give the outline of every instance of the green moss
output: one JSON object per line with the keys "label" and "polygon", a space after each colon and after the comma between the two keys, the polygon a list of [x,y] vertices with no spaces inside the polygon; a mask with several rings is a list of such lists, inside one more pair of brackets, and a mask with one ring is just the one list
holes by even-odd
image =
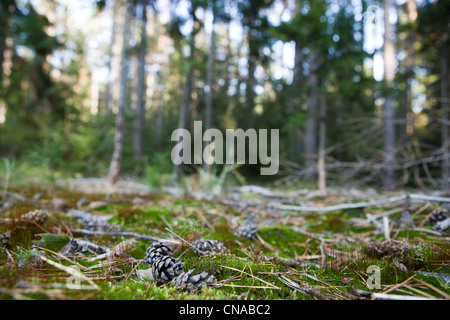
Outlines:
{"label": "green moss", "polygon": [[[165,229],[169,225],[176,234],[191,242],[201,238],[221,240],[228,249],[228,254],[198,257],[185,243],[173,255],[184,263],[184,270],[205,271],[215,276],[223,286],[204,288],[201,292],[189,293],[170,286],[158,286],[154,283],[136,283],[132,272],[137,260],[143,259],[147,248],[152,242],[139,240],[138,246],[129,254],[136,260],[122,260],[113,268],[102,267],[94,269],[102,279],[95,282],[103,289],[99,292],[86,292],[64,291],[63,294],[76,299],[106,299],[110,300],[171,299],[309,299],[306,295],[285,285],[277,276],[284,275],[301,286],[308,286],[332,295],[338,290],[348,293],[348,285],[369,292],[365,282],[368,276],[367,268],[373,264],[381,269],[381,282],[383,286],[400,283],[419,270],[433,272],[448,259],[450,246],[439,237],[418,231],[393,231],[396,240],[409,241],[413,248],[402,262],[409,271],[404,272],[397,267],[392,259],[381,260],[361,254],[362,242],[350,245],[335,245],[330,253],[344,260],[326,257],[327,267],[286,267],[279,261],[266,261],[264,256],[276,256],[292,259],[304,255],[320,255],[320,234],[329,240],[326,249],[340,241],[332,241],[335,234],[351,236],[355,233],[365,233],[373,228],[356,229],[347,222],[352,217],[360,217],[364,212],[379,208],[330,212],[325,214],[301,213],[299,221],[296,213],[286,211],[277,213],[275,221],[285,221],[286,225],[278,224],[260,228],[258,234],[262,239],[249,240],[236,236],[229,222],[230,217],[242,219],[242,215],[229,206],[190,198],[176,200],[166,195],[148,198],[148,204],[134,206],[131,201],[134,196],[113,194],[106,206],[92,210],[96,214],[110,214],[114,216],[110,221],[130,231],[162,238],[173,236]],[[13,288],[18,280],[33,281],[23,275],[36,279],[36,283],[62,283],[69,277],[63,271],[45,264],[43,268],[28,268],[17,272],[4,250],[0,250],[0,287]],[[31,249],[31,241],[37,239],[34,234],[45,232],[40,228],[2,225],[0,232],[11,231],[12,247],[10,251],[16,262],[27,258]],[[65,233],[76,224],[74,219],[52,212],[51,220],[44,226],[47,232]],[[56,188],[45,196],[46,202],[56,196],[65,199],[71,207],[75,207],[78,200],[84,196],[90,201],[104,199],[96,195],[91,196]],[[83,236],[87,240],[111,248],[126,239],[112,236]],[[7,212],[7,217],[18,217],[22,214],[35,209],[32,205],[18,205]],[[88,253],[75,257],[74,261],[87,268],[98,265],[101,261],[86,261],[95,254]],[[448,292],[438,278],[417,274],[416,278],[424,280],[443,291]],[[317,233],[317,237],[295,231],[289,226],[290,222],[312,234]],[[17,193],[31,196],[41,189],[35,188]],[[35,299],[47,298],[44,287],[43,292],[28,297]],[[271,213],[257,212],[263,219],[272,219]],[[73,264],[64,260],[58,261],[67,267]],[[398,220],[401,214],[393,214],[392,221]],[[422,212],[416,219],[423,219],[427,212]],[[149,265],[139,265],[138,269],[149,269]],[[384,236],[381,232],[376,238],[384,241]],[[271,289],[267,283],[275,285],[280,289]],[[418,237],[428,244],[419,244]],[[3,295],[1,299],[13,298]],[[316,197],[316,202],[325,200]],[[211,208],[216,209],[214,213],[209,212]]]}
{"label": "green moss", "polygon": [[150,243],[141,241],[136,248],[133,249],[130,253],[131,256],[136,259],[141,259],[145,258],[146,253],[146,249],[152,244]]}
{"label": "green moss", "polygon": [[[305,251],[305,244],[307,237],[302,234],[297,232],[286,226],[270,226],[258,230],[258,233],[264,241],[268,243],[272,246],[280,251],[279,255],[292,258],[298,255],[302,255]],[[317,243],[313,240],[308,244],[311,250],[315,251],[317,248]],[[267,254],[273,255],[273,253],[270,249],[260,245],[260,248]]]}
{"label": "green moss", "polygon": [[327,218],[325,223],[324,226],[324,230],[330,231],[336,233],[345,233],[348,229],[349,231],[349,224],[348,224],[346,219],[340,215],[338,214],[330,214]]}
{"label": "green moss", "polygon": [[[440,290],[446,293],[446,294],[450,294],[450,284],[448,283],[443,283],[445,282],[441,279],[433,275],[425,275],[419,272],[416,272],[416,278],[420,280],[424,281],[430,284],[439,290]],[[433,291],[435,296],[441,298],[443,297],[439,295],[439,294],[434,291]],[[444,272],[443,272],[445,274],[449,274]]]}

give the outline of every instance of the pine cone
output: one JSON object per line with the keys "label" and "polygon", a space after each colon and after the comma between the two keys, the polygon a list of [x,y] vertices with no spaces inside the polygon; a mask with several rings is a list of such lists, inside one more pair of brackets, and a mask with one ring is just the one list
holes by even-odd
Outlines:
{"label": "pine cone", "polygon": [[175,277],[184,272],[183,267],[184,267],[183,263],[176,259],[170,256],[164,256],[155,260],[152,265],[152,272],[156,281],[161,284],[169,282]]}
{"label": "pine cone", "polygon": [[243,237],[248,239],[253,240],[256,238],[257,230],[258,232],[257,222],[257,218],[255,214],[251,213],[247,220],[245,221],[241,227],[237,230],[235,234],[240,237]]}
{"label": "pine cone", "polygon": [[35,223],[39,225],[43,225],[48,219],[48,215],[47,211],[41,210],[34,210],[36,211],[31,211],[23,215],[22,215],[20,219],[23,221]]}
{"label": "pine cone", "polygon": [[227,248],[219,241],[215,240],[201,239],[203,240],[198,240],[192,243],[192,246],[198,250],[193,250],[199,255],[197,256],[207,255],[222,254],[226,254],[227,252]]}
{"label": "pine cone", "polygon": [[172,249],[168,246],[161,242],[155,242],[147,248],[146,252],[146,256],[144,259],[144,263],[152,265],[156,260],[161,258],[164,256],[170,256],[174,255]]}
{"label": "pine cone", "polygon": [[433,211],[431,215],[428,219],[428,222],[432,225],[434,225],[439,222],[444,220],[449,217],[449,214],[446,208],[441,208]]}
{"label": "pine cone", "polygon": [[208,274],[207,272],[203,272],[198,274],[193,275],[192,273],[194,269],[192,269],[187,272],[184,272],[177,277],[173,281],[173,285],[178,288],[188,291],[194,291],[201,290],[204,285],[212,284],[217,282],[216,278],[212,275]]}
{"label": "pine cone", "polygon": [[80,222],[83,226],[84,229],[93,231],[112,232],[118,232],[122,231],[121,227],[117,225],[110,224],[103,219],[101,218],[97,218],[94,216],[90,216],[92,217],[86,217],[82,218]]}
{"label": "pine cone", "polygon": [[6,233],[0,234],[0,247],[5,247],[3,248],[9,249],[11,248],[10,235],[8,232]]}

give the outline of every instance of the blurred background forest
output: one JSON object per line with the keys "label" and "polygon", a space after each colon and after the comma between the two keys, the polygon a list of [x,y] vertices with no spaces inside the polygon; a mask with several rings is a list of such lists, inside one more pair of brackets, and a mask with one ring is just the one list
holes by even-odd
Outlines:
{"label": "blurred background forest", "polygon": [[[59,177],[108,177],[112,183],[121,177],[143,180],[154,185],[167,183],[166,177],[210,170],[216,174],[232,169],[221,166],[211,168],[188,166],[173,166],[170,154],[175,143],[169,139],[175,128],[192,128],[194,120],[202,120],[204,129],[280,129],[280,173],[271,179],[291,185],[301,181],[322,189],[329,185],[370,185],[390,190],[407,187],[448,190],[450,181],[448,94],[449,26],[450,0],[217,0],[213,1],[193,0],[0,0],[0,139],[1,175],[27,175]],[[250,181],[260,179],[258,165],[244,165],[233,169],[236,177]]]}

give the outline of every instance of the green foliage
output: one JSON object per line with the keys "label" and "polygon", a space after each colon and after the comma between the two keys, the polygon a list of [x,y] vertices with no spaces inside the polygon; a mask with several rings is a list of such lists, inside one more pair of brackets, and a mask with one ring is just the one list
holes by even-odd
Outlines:
{"label": "green foliage", "polygon": [[[167,65],[160,64],[157,72],[147,75],[154,80],[151,96],[146,97],[147,109],[144,130],[144,157],[137,159],[133,145],[135,84],[130,78],[121,171],[124,176],[141,179],[156,189],[166,184],[173,184],[170,134],[177,126],[186,75],[193,69],[192,102],[190,108],[190,122],[204,119],[206,94],[204,86],[208,72],[205,61],[209,53],[207,38],[202,33],[207,27],[202,13],[214,10],[216,46],[213,81],[213,127],[221,129],[234,128],[255,128],[280,129],[280,158],[304,164],[304,139],[310,113],[307,96],[311,89],[307,84],[312,73],[320,78],[318,93],[326,105],[326,139],[327,159],[344,162],[377,161],[383,158],[382,99],[386,93],[384,84],[374,80],[369,63],[374,57],[363,47],[370,39],[364,30],[371,23],[369,13],[365,11],[370,1],[362,1],[361,16],[351,0],[335,2],[299,0],[285,7],[280,22],[273,14],[273,7],[282,4],[272,0],[244,1],[187,1],[186,12],[177,11],[175,1],[169,7],[171,18],[166,26],[160,26],[157,18],[150,23],[173,40]],[[68,176],[105,176],[113,150],[115,95],[106,111],[105,82],[92,87],[91,43],[84,41],[95,31],[67,30],[60,36],[60,31],[69,11],[57,17],[57,26],[30,2],[6,0],[1,3],[0,18],[6,23],[0,29],[0,48],[4,60],[10,58],[11,70],[2,73],[0,84],[0,105],[6,108],[5,122],[0,124],[0,156],[25,161],[39,157],[47,162],[44,168],[62,172]],[[414,133],[410,138],[418,147],[417,153],[438,145],[441,138],[440,123],[435,118],[440,114],[439,91],[441,68],[439,64],[441,49],[449,47],[449,39],[445,28],[449,9],[447,1],[418,2],[418,20],[414,23],[404,22],[405,5],[399,6],[399,19],[396,26],[398,51],[400,56],[408,51],[406,38],[414,32],[415,71],[405,70],[405,59],[400,60],[393,92],[397,106],[397,117],[402,118],[409,81],[417,82],[417,98],[427,97],[423,110],[415,115]],[[275,47],[289,42],[303,55],[293,67],[299,78],[274,77],[281,65]],[[230,41],[230,22],[241,24],[243,31],[242,43]],[[96,0],[91,2],[93,13],[111,10],[110,2],[102,0]],[[255,166],[244,165],[233,172],[251,178],[257,176]],[[92,92],[98,89],[99,114],[91,114]],[[132,24],[137,28],[140,24],[139,1],[131,1],[136,10]],[[148,54],[160,54],[156,39],[149,39]],[[163,106],[161,133],[155,131],[159,106]],[[311,71],[308,60],[313,53],[317,58],[318,70]],[[109,43],[103,41],[96,50],[103,56]],[[127,59],[134,60],[138,47],[137,43],[130,51]],[[195,174],[195,167],[187,167],[186,174]],[[439,176],[439,169],[433,168],[430,175]],[[399,137],[403,137],[403,127],[398,126]],[[256,94],[256,87],[264,89],[262,94]],[[219,177],[223,169],[219,168],[214,176]],[[159,9],[149,3],[148,10]],[[56,27],[56,36],[48,31]],[[106,56],[102,63],[115,58]],[[319,117],[313,113],[317,125]],[[220,185],[220,178],[213,184]],[[330,174],[328,180],[336,178]]]}

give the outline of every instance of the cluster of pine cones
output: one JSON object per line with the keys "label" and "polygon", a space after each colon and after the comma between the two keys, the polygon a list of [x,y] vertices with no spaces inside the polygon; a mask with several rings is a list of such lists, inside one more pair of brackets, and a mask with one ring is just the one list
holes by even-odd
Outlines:
{"label": "cluster of pine cones", "polygon": [[[147,248],[144,263],[149,264],[153,267],[151,269],[154,278],[158,284],[165,284],[173,281],[174,286],[187,291],[193,291],[200,290],[205,285],[216,283],[217,281],[214,276],[204,272],[197,274],[193,274],[194,269],[184,272],[184,265],[180,260],[173,257],[173,250],[168,246],[161,242],[155,242]],[[212,240],[198,240],[193,247],[198,248],[197,252],[199,255],[215,253],[222,253],[226,252],[226,248],[220,242]]]}

